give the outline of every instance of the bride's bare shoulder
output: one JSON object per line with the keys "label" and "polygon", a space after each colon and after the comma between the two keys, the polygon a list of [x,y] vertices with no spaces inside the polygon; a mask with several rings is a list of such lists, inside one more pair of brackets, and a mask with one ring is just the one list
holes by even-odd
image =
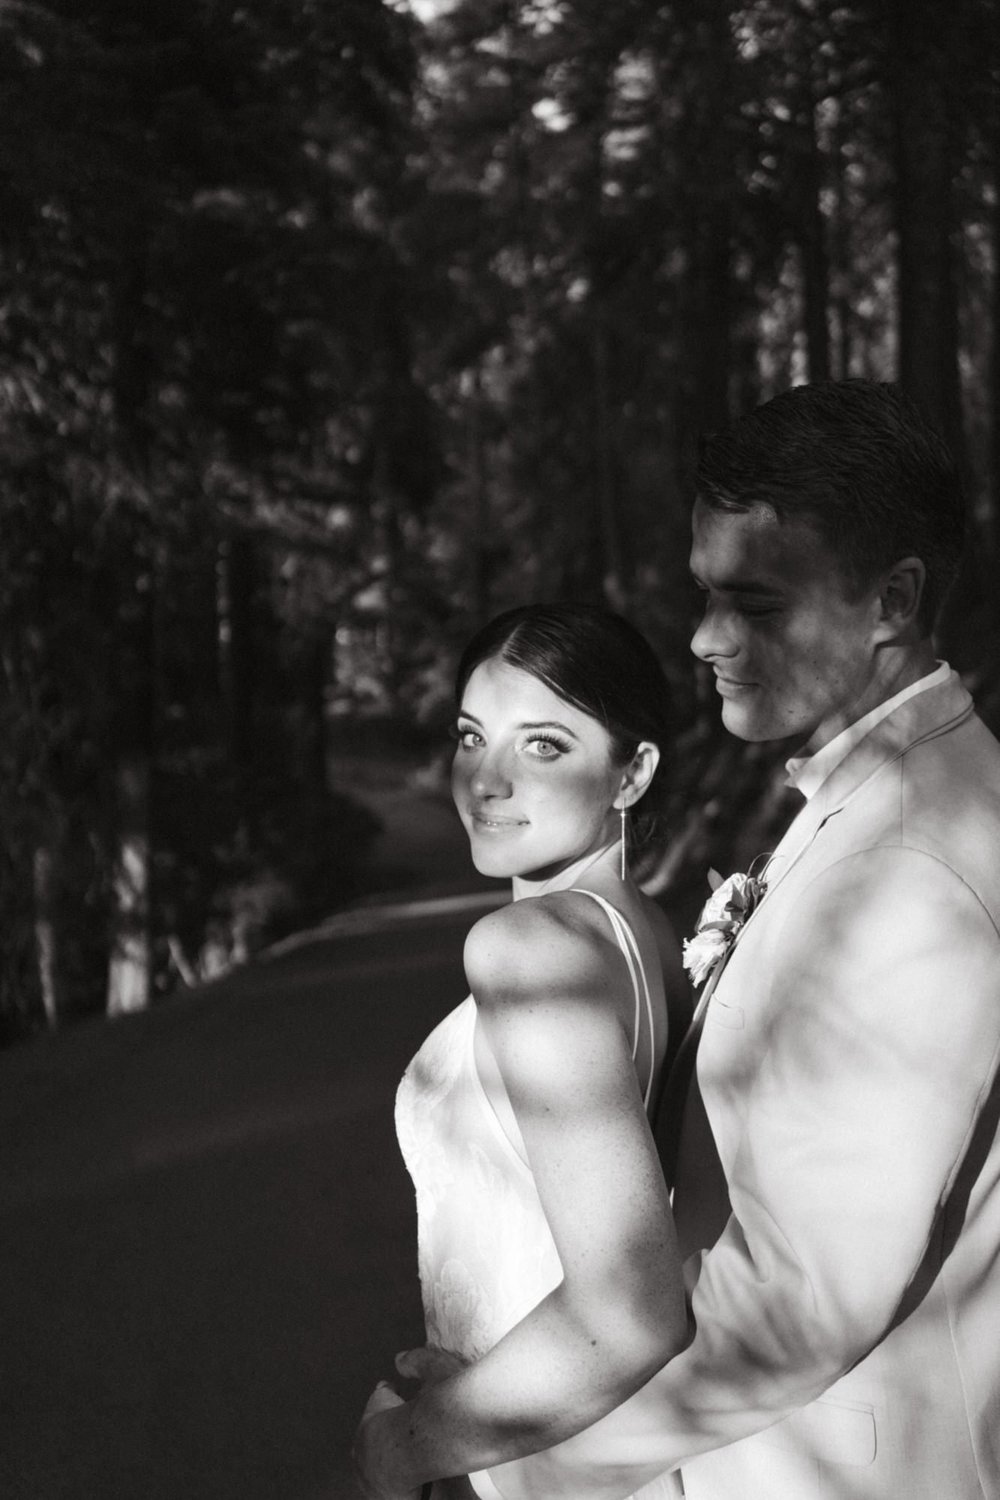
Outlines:
{"label": "bride's bare shoulder", "polygon": [[485,1001],[492,997],[524,995],[554,984],[578,984],[581,976],[605,965],[605,942],[578,892],[559,892],[514,901],[480,918],[467,935],[464,958],[467,977],[478,1000]]}

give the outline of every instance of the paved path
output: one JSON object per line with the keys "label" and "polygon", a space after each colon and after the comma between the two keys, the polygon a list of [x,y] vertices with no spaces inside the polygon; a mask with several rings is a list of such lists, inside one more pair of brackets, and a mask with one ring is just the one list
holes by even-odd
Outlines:
{"label": "paved path", "polygon": [[444,904],[397,913],[382,911],[332,924],[324,936],[297,940],[235,975],[135,1018],[88,1024],[0,1056],[0,1500],[353,1500],[346,1447],[362,1401],[397,1349],[419,1339],[412,1196],[394,1141],[391,1106],[398,1077],[423,1034],[462,993],[461,938],[475,914]]}

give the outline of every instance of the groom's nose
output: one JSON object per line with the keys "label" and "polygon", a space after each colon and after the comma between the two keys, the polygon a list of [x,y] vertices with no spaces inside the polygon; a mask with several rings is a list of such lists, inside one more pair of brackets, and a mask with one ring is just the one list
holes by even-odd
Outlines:
{"label": "groom's nose", "polygon": [[709,661],[719,658],[729,658],[735,656],[740,647],[731,629],[727,627],[727,613],[714,603],[708,602],[705,607],[703,618],[694,632],[691,641],[691,651],[703,661]]}

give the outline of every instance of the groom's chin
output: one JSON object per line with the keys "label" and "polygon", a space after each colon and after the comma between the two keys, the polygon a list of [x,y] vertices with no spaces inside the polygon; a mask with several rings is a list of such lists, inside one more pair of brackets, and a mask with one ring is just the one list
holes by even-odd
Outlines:
{"label": "groom's chin", "polygon": [[747,742],[762,742],[783,738],[781,732],[767,722],[765,716],[745,702],[724,701],[722,705],[722,722],[727,731],[736,737]]}

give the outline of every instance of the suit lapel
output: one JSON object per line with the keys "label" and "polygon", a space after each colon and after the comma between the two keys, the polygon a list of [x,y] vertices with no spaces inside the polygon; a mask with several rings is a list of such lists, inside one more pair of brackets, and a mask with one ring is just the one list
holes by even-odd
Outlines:
{"label": "suit lapel", "polygon": [[883,720],[853,748],[796,816],[765,865],[766,893],[707,982],[673,1064],[656,1113],[654,1132],[669,1186],[675,1182],[683,1120],[693,1078],[698,1047],[709,1002],[737,943],[750,923],[767,907],[767,893],[783,881],[823,828],[879,770],[897,760],[911,747],[955,728],[973,713],[972,699],[954,671],[946,681],[911,698]]}

